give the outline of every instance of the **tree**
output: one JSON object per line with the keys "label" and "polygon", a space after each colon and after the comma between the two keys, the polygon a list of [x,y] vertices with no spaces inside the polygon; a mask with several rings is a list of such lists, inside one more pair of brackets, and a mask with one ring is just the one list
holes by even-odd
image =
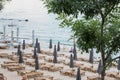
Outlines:
{"label": "tree", "polygon": [[5,2],[8,1],[12,1],[10,0],[0,0],[0,10],[2,10]]}
{"label": "tree", "polygon": [[[115,58],[110,58],[113,54],[117,54],[120,50],[120,16],[120,0],[43,0],[45,4],[45,5],[48,9],[48,12],[51,13],[58,14],[60,17],[57,19],[62,19],[62,25],[64,26],[66,25],[71,27],[74,32],[74,34],[77,39],[77,41],[78,47],[82,49],[87,51],[89,48],[93,48],[93,47],[97,48],[97,50],[101,52],[102,64],[103,68],[101,76],[102,76],[101,80],[104,80],[105,72],[106,69],[112,61],[117,59],[119,56]],[[79,18],[81,13],[84,17],[83,18]]]}

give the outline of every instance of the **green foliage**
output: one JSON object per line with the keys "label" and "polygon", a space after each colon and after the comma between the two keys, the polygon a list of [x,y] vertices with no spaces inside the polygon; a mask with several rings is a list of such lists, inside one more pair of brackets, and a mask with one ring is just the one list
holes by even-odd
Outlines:
{"label": "green foliage", "polygon": [[[98,24],[100,23],[96,20],[88,20],[90,21],[82,20],[79,20],[75,21],[75,23],[73,25],[72,29],[75,33],[75,35],[77,39],[77,41],[78,47],[82,49],[83,50],[87,51],[89,48],[97,47],[100,45],[97,43],[101,43],[99,41],[100,36],[99,32],[100,26]],[[97,44],[99,45],[96,45]]]}
{"label": "green foliage", "polygon": [[[58,20],[61,20],[61,22],[60,26],[64,27],[66,26],[71,28],[74,33],[74,35],[77,39],[77,41],[78,47],[82,49],[87,51],[90,48],[97,48],[98,51],[101,52],[102,61],[103,69],[102,76],[102,80],[104,80],[105,72],[106,68],[110,66],[112,61],[118,58],[113,59],[109,57],[113,55],[113,54],[117,54],[120,50],[120,0],[44,0],[45,5],[48,9],[49,14],[50,13],[54,13],[59,15]],[[84,17],[80,18],[78,17],[81,17],[80,14],[83,14]]]}
{"label": "green foliage", "polygon": [[12,1],[10,0],[0,0],[0,10],[2,10],[5,2],[8,1]]}
{"label": "green foliage", "polygon": [[85,14],[87,18],[90,17],[95,17],[93,16],[103,13],[101,14],[105,14],[106,17],[108,13],[109,15],[110,10],[112,9],[120,3],[120,0],[44,0],[45,4],[48,9],[48,13],[49,12],[60,14],[61,12],[65,13],[69,15],[71,14],[75,16],[78,16],[79,13],[84,14]]}

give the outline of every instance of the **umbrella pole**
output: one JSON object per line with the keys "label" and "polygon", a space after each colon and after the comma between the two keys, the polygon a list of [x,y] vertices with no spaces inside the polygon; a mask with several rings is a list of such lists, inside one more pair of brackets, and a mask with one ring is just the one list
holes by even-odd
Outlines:
{"label": "umbrella pole", "polygon": [[93,67],[93,62],[92,64],[92,69]]}

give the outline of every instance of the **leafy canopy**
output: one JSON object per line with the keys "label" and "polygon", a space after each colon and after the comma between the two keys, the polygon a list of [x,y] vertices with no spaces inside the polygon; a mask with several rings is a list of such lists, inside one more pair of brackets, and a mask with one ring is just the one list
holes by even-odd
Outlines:
{"label": "leafy canopy", "polygon": [[116,7],[117,7],[120,2],[120,0],[45,0],[46,7],[47,7],[49,12],[51,12],[59,14],[62,12],[67,14],[69,15],[71,14],[77,17],[79,13],[83,14],[87,16],[87,18],[90,17],[94,17],[95,15],[104,14],[104,16],[107,16],[111,10],[112,9]]}
{"label": "leafy canopy", "polygon": [[[49,13],[54,13],[59,15],[58,20],[62,20],[61,24],[59,25],[64,26],[66,26],[71,27],[75,37],[77,38],[77,43],[80,49],[88,51],[87,50],[90,48],[97,48],[98,51],[101,52],[102,66],[103,66],[102,75],[101,73],[102,77],[101,80],[104,80],[105,72],[106,68],[110,65],[112,61],[118,59],[116,58],[120,58],[120,56],[112,59],[111,55],[116,54],[120,51],[120,0],[44,0],[44,1]],[[80,18],[82,13],[84,17]]]}

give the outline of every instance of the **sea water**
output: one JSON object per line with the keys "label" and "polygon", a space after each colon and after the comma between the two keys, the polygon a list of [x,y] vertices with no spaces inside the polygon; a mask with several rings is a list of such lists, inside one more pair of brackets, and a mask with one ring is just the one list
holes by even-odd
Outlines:
{"label": "sea water", "polygon": [[[0,13],[0,32],[3,32],[3,26],[7,27],[6,28],[6,35],[10,36],[13,29],[14,33],[14,37],[16,37],[17,26],[18,28],[19,26],[19,38],[32,40],[32,30],[36,31],[35,32],[35,38],[38,38],[40,42],[49,43],[49,40],[52,39],[54,44],[56,44],[59,40],[61,44],[71,45],[73,44],[72,41],[69,40],[71,34],[72,34],[70,29],[68,28],[60,28],[59,24],[61,22],[54,19],[58,16],[54,14],[48,14],[47,8],[45,6],[41,0],[13,0],[9,2],[6,2],[4,6],[4,7]],[[29,21],[24,21],[27,20]]]}

